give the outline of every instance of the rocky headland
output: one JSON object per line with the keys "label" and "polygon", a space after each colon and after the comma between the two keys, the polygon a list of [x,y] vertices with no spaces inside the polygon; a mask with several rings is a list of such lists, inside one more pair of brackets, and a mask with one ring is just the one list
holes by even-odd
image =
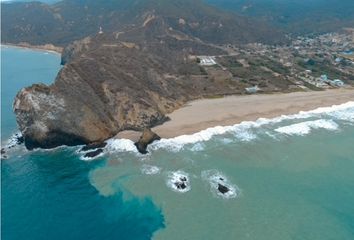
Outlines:
{"label": "rocky headland", "polygon": [[64,66],[51,86],[37,84],[23,89],[17,94],[13,107],[17,117],[17,122],[25,140],[25,144],[28,149],[40,148],[51,148],[61,145],[74,145],[101,142],[124,130],[140,130],[158,125],[167,120],[166,115],[191,100],[207,96],[222,94],[231,94],[235,92],[229,79],[220,82],[205,74],[193,56],[198,55],[211,55],[224,53],[220,49],[204,43],[197,39],[170,28],[162,18],[155,18],[150,20],[142,26],[128,32],[100,34],[75,42],[63,50],[62,61]]}

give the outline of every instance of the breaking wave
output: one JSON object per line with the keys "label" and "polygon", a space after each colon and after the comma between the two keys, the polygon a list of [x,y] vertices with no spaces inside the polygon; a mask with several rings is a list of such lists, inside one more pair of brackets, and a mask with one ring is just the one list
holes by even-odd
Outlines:
{"label": "breaking wave", "polygon": [[205,148],[204,144],[200,143],[196,143],[196,145],[195,143],[191,149],[191,151],[196,152],[203,151]]}
{"label": "breaking wave", "polygon": [[310,133],[312,129],[318,129],[337,130],[339,125],[332,120],[328,120],[320,119],[322,120],[308,121],[290,125],[288,126],[282,127],[275,129],[276,132],[283,133],[289,135],[302,135],[300,136],[306,135]]}
{"label": "breaking wave", "polygon": [[162,139],[159,141],[155,142],[149,146],[149,149],[155,150],[163,148],[163,149],[167,149],[172,151],[177,152],[184,148],[185,145],[190,144],[195,144],[201,142],[209,141],[213,136],[225,134],[230,133],[234,134],[235,138],[240,141],[247,142],[255,139],[258,137],[249,129],[256,126],[259,123],[255,122],[243,122],[243,123],[230,126],[218,126],[206,129],[196,133],[189,135],[183,135],[173,138],[166,139]]}
{"label": "breaking wave", "polygon": [[[330,117],[330,120],[307,121],[303,123],[294,124],[289,126],[276,128],[276,132],[301,135],[307,134],[312,129],[316,129],[321,128],[331,130],[337,129],[338,125],[331,119],[345,121],[349,123],[354,123],[354,100],[340,105],[335,105],[331,107],[323,107],[308,111],[302,111],[297,114],[289,115],[284,115],[274,118],[269,119],[265,118],[260,118],[255,121],[246,121],[230,126],[218,126],[206,129],[190,135],[182,135],[174,138],[164,139],[155,142],[148,147],[148,150],[153,150],[164,149],[175,152],[182,150],[187,144],[195,144],[191,148],[192,151],[202,151],[204,147],[197,143],[203,142],[211,140],[214,136],[226,134],[232,134],[235,139],[241,142],[247,142],[257,140],[257,135],[254,130],[263,126],[280,123],[289,120],[298,120],[311,118],[315,117],[322,118]],[[129,152],[138,153],[133,141],[126,139],[112,139],[107,142],[108,150],[114,152]],[[273,134],[268,132],[268,135],[273,136]]]}
{"label": "breaking wave", "polygon": [[93,157],[87,157],[84,155],[80,156],[80,160],[85,161],[90,161],[103,157],[105,154],[105,152],[101,152],[103,153],[100,153],[97,155]]}
{"label": "breaking wave", "polygon": [[8,139],[4,145],[5,150],[6,149],[10,149],[22,144],[23,142],[23,137],[21,133],[22,132],[17,132],[13,134],[12,134],[9,139]]}
{"label": "breaking wave", "polygon": [[107,150],[113,152],[131,152],[138,153],[136,146],[135,147],[134,142],[128,139],[111,139],[107,141]]}

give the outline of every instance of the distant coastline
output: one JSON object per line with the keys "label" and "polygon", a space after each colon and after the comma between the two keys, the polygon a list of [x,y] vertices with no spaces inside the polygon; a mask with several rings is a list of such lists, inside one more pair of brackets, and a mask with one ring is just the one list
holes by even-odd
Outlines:
{"label": "distant coastline", "polygon": [[[244,121],[254,121],[260,118],[272,118],[284,115],[296,114],[302,111],[308,111],[323,107],[328,107],[354,101],[354,88],[351,87],[346,89],[335,89],[317,92],[316,91],[287,93],[265,94],[248,95],[244,96],[236,95],[215,99],[202,99],[190,102],[183,107],[175,111],[168,115],[171,120],[151,129],[163,138],[173,138],[182,135],[188,135],[216,126],[228,126],[240,123]],[[141,133],[133,131],[123,131],[118,134],[116,138],[126,138],[135,141],[138,139]]]}
{"label": "distant coastline", "polygon": [[28,49],[38,51],[42,51],[54,54],[62,55],[63,48],[61,47],[55,46],[51,44],[39,45],[32,45],[28,43],[20,43],[16,44],[10,43],[1,43],[1,46],[8,47],[19,48],[24,49]]}

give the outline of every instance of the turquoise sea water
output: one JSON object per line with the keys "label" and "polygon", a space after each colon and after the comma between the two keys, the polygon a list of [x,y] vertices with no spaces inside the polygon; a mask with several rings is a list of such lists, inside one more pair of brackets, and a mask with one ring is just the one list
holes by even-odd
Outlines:
{"label": "turquoise sea water", "polygon": [[[131,140],[110,140],[103,156],[87,162],[77,151],[78,147],[57,149],[48,151],[36,151],[29,153],[19,148],[10,153],[10,158],[2,161],[2,239],[198,239],[203,239],[328,240],[333,239],[354,240],[354,102],[344,105],[295,115],[244,123],[228,127],[219,127],[191,135],[160,141],[149,147],[150,154],[143,156],[137,153]],[[187,188],[182,191],[175,189],[173,184],[181,175],[187,178]],[[219,182],[231,189],[226,195],[220,194],[217,188]],[[22,54],[38,54],[38,63],[42,55],[36,52]],[[2,123],[12,119],[4,116]],[[15,72],[21,72],[18,65]],[[8,83],[3,78],[3,85]],[[57,56],[51,56],[58,61]]]}
{"label": "turquoise sea water", "polygon": [[[118,192],[108,197],[102,196],[89,182],[89,172],[104,163],[99,161],[90,163],[81,161],[72,149],[62,148],[50,151],[37,151],[29,153],[21,147],[9,152],[9,159],[1,160],[1,239],[8,240],[45,240],[68,239],[72,240],[87,239],[150,239],[154,231],[164,226],[164,220],[160,208],[156,206],[149,196],[138,198],[123,199],[122,193]],[[16,130],[15,118],[11,109],[14,96],[21,88],[38,82],[52,83],[60,67],[60,59],[58,55],[15,48],[2,48],[1,78],[2,82],[1,101],[2,99],[1,109],[2,113],[1,122],[2,135],[0,140],[4,146],[7,140]]]}

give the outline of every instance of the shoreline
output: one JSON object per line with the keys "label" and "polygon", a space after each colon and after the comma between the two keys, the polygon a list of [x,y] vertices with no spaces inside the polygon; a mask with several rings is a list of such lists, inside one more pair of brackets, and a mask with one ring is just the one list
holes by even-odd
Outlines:
{"label": "shoreline", "polygon": [[11,44],[13,43],[1,43],[0,46],[16,48],[23,49],[38,51],[47,52],[53,54],[59,55],[61,56],[63,49],[62,47],[58,47],[51,44],[41,45],[31,45],[27,43]]}
{"label": "shoreline", "polygon": [[[151,129],[162,138],[172,138],[183,135],[189,135],[216,126],[231,126],[246,121],[255,121],[260,118],[272,118],[287,115],[296,114],[302,111],[310,111],[322,107],[329,107],[335,105],[339,105],[350,101],[354,101],[354,87],[343,89],[334,89],[318,92],[300,92],[267,94],[261,94],[242,96],[229,96],[218,99],[201,99],[189,102],[181,108],[167,115],[171,120]],[[114,138],[123,138],[135,141],[139,139],[141,132],[135,131],[122,131]]]}

